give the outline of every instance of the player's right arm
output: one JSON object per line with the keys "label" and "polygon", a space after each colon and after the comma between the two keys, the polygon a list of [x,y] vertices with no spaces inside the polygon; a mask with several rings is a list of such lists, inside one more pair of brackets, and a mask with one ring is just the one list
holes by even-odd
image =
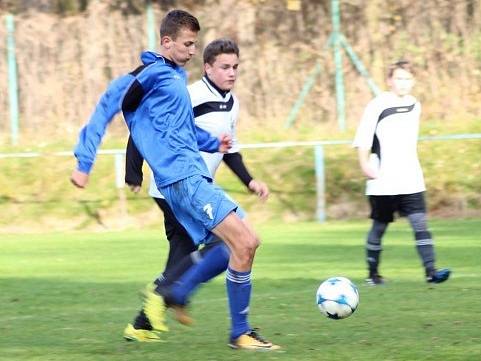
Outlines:
{"label": "player's right arm", "polygon": [[80,132],[78,142],[74,150],[74,154],[77,159],[77,167],[72,173],[70,180],[76,186],[80,188],[84,188],[88,182],[90,172],[93,166],[96,156],[97,150],[105,133],[106,127],[112,120],[116,114],[120,112],[121,108],[120,102],[124,93],[133,79],[132,75],[129,74],[118,78],[111,82],[107,89],[101,97],[95,109],[88,122]]}
{"label": "player's right arm", "polygon": [[369,102],[364,111],[357,129],[354,141],[353,142],[353,147],[357,148],[359,165],[364,175],[368,178],[373,179],[378,176],[378,169],[374,167],[370,161],[372,147],[378,118],[379,118],[379,112],[376,105],[375,99]]}
{"label": "player's right arm", "polygon": [[371,149],[367,149],[359,147],[358,148],[358,159],[360,167],[363,173],[366,177],[370,179],[374,179],[377,178],[378,174],[378,170],[373,167],[370,161],[371,153]]}

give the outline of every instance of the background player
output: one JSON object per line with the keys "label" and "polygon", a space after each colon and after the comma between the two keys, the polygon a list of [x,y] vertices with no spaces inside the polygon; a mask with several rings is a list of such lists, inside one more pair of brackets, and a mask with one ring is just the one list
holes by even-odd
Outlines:
{"label": "background player", "polygon": [[427,282],[440,283],[446,281],[451,273],[449,269],[436,270],[432,235],[428,230],[426,221],[425,188],[423,175],[417,154],[417,145],[421,107],[419,101],[410,94],[415,81],[409,61],[399,61],[390,66],[387,81],[391,91],[382,93],[369,102],[365,109],[352,146],[357,147],[360,166],[364,174],[368,179],[366,185],[366,195],[368,196],[371,209],[372,226],[367,236],[366,251],[369,274],[366,280],[371,285],[384,284],[384,279],[379,273],[380,254],[382,249],[381,241],[388,224],[394,220],[393,215],[397,210],[401,216],[407,217],[414,232],[416,248],[424,267]]}

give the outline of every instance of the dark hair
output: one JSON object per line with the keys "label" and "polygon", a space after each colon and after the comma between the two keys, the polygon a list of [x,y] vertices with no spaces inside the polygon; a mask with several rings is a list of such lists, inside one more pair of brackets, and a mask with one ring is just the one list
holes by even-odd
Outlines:
{"label": "dark hair", "polygon": [[177,37],[181,29],[187,29],[196,32],[200,32],[200,26],[198,21],[196,17],[185,11],[181,10],[172,10],[167,13],[164,17],[161,23],[160,28],[160,37],[166,36],[170,36],[174,41]]}
{"label": "dark hair", "polygon": [[239,49],[237,45],[233,40],[226,38],[220,38],[222,39],[217,39],[209,43],[204,50],[203,54],[203,58],[204,64],[208,64],[212,65],[215,61],[216,57],[221,54],[235,54],[239,57]]}
{"label": "dark hair", "polygon": [[399,60],[396,62],[391,64],[388,68],[388,78],[391,78],[393,75],[394,71],[398,69],[402,69],[407,71],[414,75],[413,68],[412,64],[409,61],[405,60]]}

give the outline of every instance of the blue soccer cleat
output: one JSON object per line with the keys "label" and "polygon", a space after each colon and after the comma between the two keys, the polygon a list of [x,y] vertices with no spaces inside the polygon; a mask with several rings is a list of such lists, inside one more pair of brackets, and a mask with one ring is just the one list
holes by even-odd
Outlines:
{"label": "blue soccer cleat", "polygon": [[449,278],[451,272],[450,269],[444,268],[446,269],[434,270],[427,275],[426,280],[429,283],[441,283],[445,281]]}

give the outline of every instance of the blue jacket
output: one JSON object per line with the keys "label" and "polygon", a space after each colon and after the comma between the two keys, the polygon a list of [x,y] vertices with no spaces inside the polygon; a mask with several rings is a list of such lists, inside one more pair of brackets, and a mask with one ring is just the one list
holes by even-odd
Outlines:
{"label": "blue jacket", "polygon": [[157,187],[161,187],[193,175],[200,175],[211,178],[198,149],[209,152],[217,152],[219,147],[219,140],[202,129],[195,126],[191,102],[186,86],[186,75],[185,70],[159,55],[152,52],[143,52],[141,58],[143,65],[129,74],[120,77],[113,81],[102,96],[86,126],[81,130],[78,143],[74,151],[78,164],[78,170],[89,173],[93,165],[97,151],[107,126],[121,109],[134,143],[153,171]]}

